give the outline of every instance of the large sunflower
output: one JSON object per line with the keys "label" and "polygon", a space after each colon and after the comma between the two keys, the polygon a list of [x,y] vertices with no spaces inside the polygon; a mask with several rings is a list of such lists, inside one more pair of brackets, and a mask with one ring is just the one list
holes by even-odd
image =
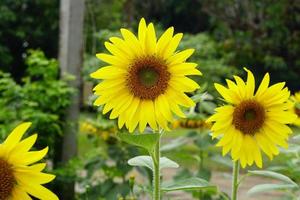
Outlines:
{"label": "large sunflower", "polygon": [[292,106],[292,110],[297,116],[297,118],[294,123],[296,126],[300,126],[300,92],[298,92],[294,94],[291,98],[291,99],[294,104],[293,108]]}
{"label": "large sunflower", "polygon": [[0,200],[29,200],[33,199],[29,195],[37,198],[43,200],[58,200],[58,197],[49,190],[41,185],[51,181],[56,177],[53,175],[40,172],[45,168],[46,164],[44,163],[32,164],[42,159],[48,152],[48,148],[38,151],[29,151],[35,142],[37,138],[37,134],[31,136],[21,141],[21,139],[27,129],[30,127],[31,123],[23,123],[15,128],[4,142],[0,146]]}
{"label": "large sunflower", "polygon": [[251,165],[255,162],[258,167],[262,168],[262,159],[261,150],[272,160],[274,155],[279,154],[278,146],[288,148],[287,142],[288,136],[292,131],[286,124],[292,123],[297,116],[288,110],[291,104],[288,101],[290,93],[286,87],[284,82],[278,83],[269,87],[269,73],[265,75],[257,91],[255,93],[255,80],[253,75],[249,70],[245,69],[248,74],[246,83],[239,76],[234,76],[236,83],[230,80],[226,80],[228,88],[216,83],[215,87],[227,104],[216,109],[216,113],[207,120],[214,123],[211,129],[213,133],[213,138],[220,136],[222,137],[216,145],[222,147],[223,156],[231,151],[232,160],[239,160],[243,168],[247,165]]}
{"label": "large sunflower", "polygon": [[110,112],[110,119],[118,118],[118,125],[120,129],[125,124],[131,133],[138,125],[141,133],[148,124],[152,129],[157,130],[159,126],[168,130],[168,123],[173,120],[172,112],[181,117],[185,116],[181,110],[180,106],[189,107],[194,106],[194,102],[184,93],[193,91],[200,87],[197,83],[185,76],[190,75],[201,75],[201,72],[196,69],[197,64],[185,61],[190,57],[195,50],[189,49],[179,52],[175,51],[183,35],[184,34],[180,33],[173,35],[174,30],[172,26],[164,32],[161,37],[157,40],[155,30],[151,22],[148,26],[144,19],[140,19],[137,38],[133,33],[126,29],[120,29],[123,39],[116,37],[111,37],[109,42],[105,42],[105,46],[112,55],[101,53],[95,55],[109,65],[104,67],[91,74],[91,77],[104,80],[94,88],[95,94],[99,96],[94,104],[98,106],[104,105],[103,114]]}

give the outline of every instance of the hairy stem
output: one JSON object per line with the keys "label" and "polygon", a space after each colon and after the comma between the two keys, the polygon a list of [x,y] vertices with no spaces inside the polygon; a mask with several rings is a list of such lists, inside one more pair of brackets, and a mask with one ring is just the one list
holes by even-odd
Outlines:
{"label": "hairy stem", "polygon": [[239,169],[239,163],[240,162],[236,161],[235,160],[233,168],[232,183],[232,200],[237,200],[238,183]]}
{"label": "hairy stem", "polygon": [[160,200],[160,139],[159,139],[154,149],[154,151],[152,155],[153,162],[154,166],[153,171],[153,200]]}

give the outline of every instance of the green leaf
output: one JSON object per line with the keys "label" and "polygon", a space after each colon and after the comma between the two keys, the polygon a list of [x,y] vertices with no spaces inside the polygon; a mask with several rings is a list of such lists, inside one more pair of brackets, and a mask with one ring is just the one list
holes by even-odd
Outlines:
{"label": "green leaf", "polygon": [[128,159],[128,164],[132,166],[139,166],[146,167],[153,171],[153,162],[151,157],[149,156],[137,156],[133,158],[132,157],[129,161]]}
{"label": "green leaf", "polygon": [[212,160],[218,164],[231,168],[232,166],[232,160],[231,160],[227,157],[223,157],[218,155],[213,157],[212,156]]}
{"label": "green leaf", "polygon": [[135,146],[141,147],[149,151],[149,152],[153,152],[152,151],[158,141],[160,137],[160,134],[137,134],[133,134],[121,132],[117,133],[117,135],[121,140]]}
{"label": "green leaf", "polygon": [[287,190],[297,188],[297,186],[290,184],[261,184],[257,185],[251,188],[247,193],[249,195],[253,195],[259,193],[275,190]]}
{"label": "green leaf", "polygon": [[160,160],[160,169],[167,168],[178,168],[179,166],[177,163],[170,159],[166,157],[161,157]]}
{"label": "green leaf", "polygon": [[270,171],[262,170],[255,170],[253,171],[249,171],[247,172],[251,175],[255,175],[267,177],[282,181],[289,184],[296,186],[298,186],[297,184],[288,177],[282,174]]}
{"label": "green leaf", "polygon": [[[137,156],[133,158],[131,158],[128,162],[128,164],[132,166],[139,166],[146,167],[153,171],[153,161],[151,157],[149,156]],[[177,168],[180,166],[177,163],[165,157],[161,157],[163,158],[160,158],[160,169],[167,168]]]}
{"label": "green leaf", "polygon": [[206,189],[215,190],[217,189],[216,186],[210,185],[206,180],[198,178],[187,178],[189,179],[176,180],[176,182],[164,183],[162,185],[162,191],[167,192],[181,190],[201,190]]}
{"label": "green leaf", "polygon": [[168,143],[162,146],[160,150],[161,150],[161,152],[165,151],[169,151],[177,148],[184,145],[185,144],[189,141],[187,138],[183,137],[178,137],[180,138],[175,139]]}

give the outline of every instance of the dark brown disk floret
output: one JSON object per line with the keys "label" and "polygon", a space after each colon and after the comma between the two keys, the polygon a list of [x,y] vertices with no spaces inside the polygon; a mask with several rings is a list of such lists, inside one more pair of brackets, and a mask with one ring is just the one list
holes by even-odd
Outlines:
{"label": "dark brown disk floret", "polygon": [[165,92],[168,86],[170,78],[170,74],[164,61],[154,56],[144,56],[146,57],[141,57],[135,60],[131,66],[130,65],[129,71],[127,77],[127,85],[130,90],[133,94],[135,96],[139,98],[144,99],[152,100]]}
{"label": "dark brown disk floret", "polygon": [[299,108],[295,108],[295,113],[296,113],[299,118],[300,116],[300,109]]}
{"label": "dark brown disk floret", "polygon": [[247,134],[254,135],[263,125],[265,121],[265,110],[263,106],[258,102],[254,100],[247,100],[242,102],[238,105],[236,107],[233,114],[233,125],[234,125],[236,129],[240,130],[242,133]]}
{"label": "dark brown disk floret", "polygon": [[0,158],[0,200],[6,200],[11,195],[15,182],[15,180],[13,172],[11,165],[4,160]]}

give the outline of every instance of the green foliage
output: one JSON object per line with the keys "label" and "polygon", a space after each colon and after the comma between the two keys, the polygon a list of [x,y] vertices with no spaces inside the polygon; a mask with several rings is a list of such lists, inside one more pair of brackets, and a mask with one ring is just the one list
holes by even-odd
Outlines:
{"label": "green foliage", "polygon": [[64,113],[65,108],[70,104],[70,98],[74,90],[68,86],[66,81],[57,79],[59,70],[57,61],[53,59],[47,59],[43,52],[30,50],[26,62],[27,66],[28,66],[26,75],[22,80],[22,84],[18,84],[11,78],[10,74],[6,73],[0,72],[0,130],[0,136],[2,139],[7,136],[12,128],[22,121],[31,121],[33,124],[31,129],[39,134],[39,139],[37,145],[42,147],[46,146],[50,146],[50,157],[53,158],[56,146],[61,139]]}
{"label": "green foliage", "polygon": [[1,70],[12,72],[13,76],[19,80],[25,71],[26,66],[24,62],[24,56],[27,50],[34,48],[34,49],[39,48],[43,50],[48,56],[56,56],[58,48],[58,26],[59,0],[13,0],[15,1],[7,0],[0,0],[0,7],[0,62]]}
{"label": "green foliage", "polygon": [[[134,184],[130,175],[132,168],[128,165],[127,160],[134,156],[138,155],[138,152],[136,148],[121,141],[116,138],[114,130],[116,130],[111,128],[102,132],[97,131],[97,133],[88,136],[85,132],[80,132],[79,137],[80,146],[85,148],[80,149],[77,166],[73,173],[68,175],[71,178],[77,182],[80,189],[78,195],[78,199],[121,199],[130,196],[130,179],[132,184]],[[104,128],[103,124],[112,125],[105,119],[89,120],[89,121],[95,122],[95,127]],[[66,169],[62,167],[60,174],[64,175]],[[108,137],[103,137],[105,133],[109,133]]]}
{"label": "green foliage", "polygon": [[280,181],[280,183],[260,184],[258,184],[252,187],[248,192],[249,195],[254,195],[258,193],[261,193],[275,190],[280,191],[286,191],[288,196],[292,199],[297,199],[297,195],[296,192],[299,191],[299,186],[293,181],[288,177],[282,174],[270,171],[262,170],[261,171],[257,170],[255,171],[248,171],[248,175],[251,175],[262,176],[266,177]]}
{"label": "green foliage", "polygon": [[118,133],[118,137],[125,142],[126,142],[132,145],[140,147],[145,149],[149,152],[153,152],[153,150],[156,144],[160,137],[160,134],[136,134],[136,135],[128,133],[120,132],[122,133]]}
{"label": "green foliage", "polygon": [[[153,171],[153,159],[149,156],[137,156],[133,158],[132,157],[129,161],[128,159],[128,164],[132,166],[139,166],[146,167]],[[180,166],[177,163],[165,157],[161,157],[160,160],[160,169],[169,168],[177,168]]]}
{"label": "green foliage", "polygon": [[203,9],[210,15],[214,34],[216,39],[220,41],[226,51],[231,52],[233,55],[230,61],[233,65],[241,67],[247,66],[253,70],[258,75],[262,76],[264,72],[268,71],[272,73],[272,81],[287,81],[288,86],[292,89],[300,89],[296,82],[299,80],[300,64],[299,54],[300,50],[300,39],[297,27],[300,21],[299,14],[296,10],[299,9],[299,3],[295,0],[288,1],[256,0],[248,0],[236,2],[229,0],[220,1],[216,0],[204,0]]}
{"label": "green foliage", "polygon": [[208,92],[211,93],[216,93],[214,88],[213,83],[218,82],[222,82],[226,78],[231,78],[232,74],[236,74],[238,72],[234,66],[227,64],[232,55],[230,53],[224,52],[218,44],[212,37],[205,33],[202,33],[194,35],[185,35],[182,42],[179,47],[179,49],[185,49],[192,48],[196,50],[189,60],[198,64],[198,69],[204,74],[200,78],[199,76],[195,77],[196,81],[202,86],[205,85]]}
{"label": "green foliage", "polygon": [[99,42],[95,36],[98,30],[102,30],[106,29],[113,30],[118,30],[122,26],[123,16],[123,10],[124,0],[85,0],[86,7],[84,28],[84,32],[86,40],[85,47],[87,53],[91,54],[95,54],[99,49]]}
{"label": "green foliage", "polygon": [[211,190],[215,191],[217,190],[216,186],[211,185],[205,180],[199,178],[195,178],[195,177],[193,178],[189,178],[180,180],[176,180],[176,182],[165,183],[162,187],[162,189],[165,193],[166,192],[181,190]]}

